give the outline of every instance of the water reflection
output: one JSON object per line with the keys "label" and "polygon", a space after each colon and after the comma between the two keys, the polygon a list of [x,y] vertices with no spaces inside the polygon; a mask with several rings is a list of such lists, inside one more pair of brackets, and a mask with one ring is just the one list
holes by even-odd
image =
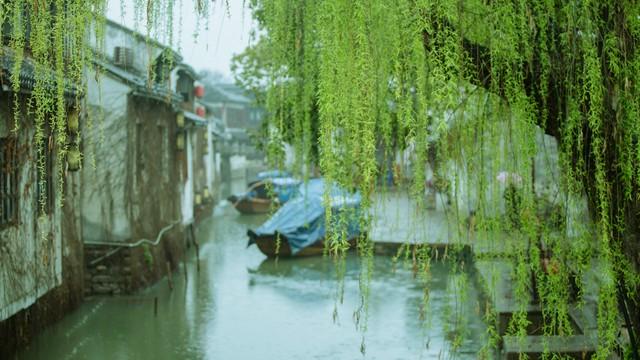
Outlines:
{"label": "water reflection", "polygon": [[[352,316],[361,304],[359,285],[360,259],[353,254],[347,255],[344,265],[344,296],[341,303],[338,295],[337,265],[331,258],[267,259],[254,247],[246,248],[246,228],[256,226],[265,220],[265,216],[241,216],[227,205],[216,210],[215,216],[199,225],[198,234],[201,244],[201,272],[197,274],[194,259],[187,263],[188,280],[184,280],[182,270],[174,275],[175,287],[171,293],[165,281],[132,297],[97,299],[86,303],[77,311],[43,333],[19,358],[28,359],[330,359],[363,359],[360,349],[363,334],[357,330]],[[460,281],[465,275],[455,273],[449,264],[434,263],[432,267],[426,322],[421,320],[419,310],[423,300],[423,288],[414,277],[410,266],[394,265],[389,257],[375,257],[372,263],[374,272],[370,285],[369,313],[365,338],[366,359],[475,359],[475,354],[483,342],[484,326],[477,313],[476,292],[470,282]],[[457,354],[450,354],[452,335],[456,323],[461,323],[466,335]],[[156,296],[159,302],[159,315],[153,317],[153,300]],[[332,316],[337,308],[337,318]]]}

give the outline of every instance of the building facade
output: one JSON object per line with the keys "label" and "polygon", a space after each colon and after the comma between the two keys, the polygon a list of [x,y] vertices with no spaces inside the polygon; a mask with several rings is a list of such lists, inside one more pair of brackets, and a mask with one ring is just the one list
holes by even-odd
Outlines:
{"label": "building facade", "polygon": [[86,295],[129,293],[152,282],[177,267],[192,233],[190,227],[194,225],[199,176],[205,170],[196,148],[198,133],[206,131],[206,120],[195,114],[194,73],[187,65],[181,63],[181,56],[159,43],[145,41],[141,35],[114,22],[107,22],[107,41],[99,47],[104,53],[96,57],[94,68],[88,71],[88,111],[94,125],[86,134],[85,164],[82,170],[82,218],[87,272]]}
{"label": "building facade", "polygon": [[[54,115],[45,110],[43,124],[37,126],[33,109],[29,106],[35,81],[34,65],[29,58],[25,58],[20,75],[20,93],[13,93],[8,85],[13,59],[8,49],[3,49],[0,61],[0,76],[3,84],[0,94],[0,340],[0,358],[4,358],[18,347],[22,345],[44,325],[56,320],[79,303],[82,299],[83,263],[78,214],[80,207],[78,195],[79,175],[71,170],[64,161],[60,161],[61,170],[57,167],[59,150],[48,120]],[[75,89],[68,87],[65,92],[66,113],[76,119],[78,115]],[[35,145],[37,132],[43,137],[42,149]],[[14,132],[16,122],[21,129]]]}

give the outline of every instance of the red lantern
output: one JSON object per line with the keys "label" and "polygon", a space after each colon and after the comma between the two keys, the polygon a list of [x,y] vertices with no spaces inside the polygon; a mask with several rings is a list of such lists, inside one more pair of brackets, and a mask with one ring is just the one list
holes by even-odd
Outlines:
{"label": "red lantern", "polygon": [[206,113],[206,111],[204,107],[202,106],[198,106],[196,109],[196,114],[201,117],[204,117]]}
{"label": "red lantern", "polygon": [[205,93],[205,89],[203,85],[196,85],[194,88],[194,93],[197,98],[201,98],[203,97]]}

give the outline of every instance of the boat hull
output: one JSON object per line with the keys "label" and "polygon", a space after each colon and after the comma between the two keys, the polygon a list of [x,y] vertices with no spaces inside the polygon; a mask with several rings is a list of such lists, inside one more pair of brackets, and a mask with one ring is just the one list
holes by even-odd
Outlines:
{"label": "boat hull", "polygon": [[238,199],[236,196],[232,196],[227,199],[236,209],[238,211],[243,214],[266,214],[272,212],[272,200],[268,199],[250,198],[242,198]]}
{"label": "boat hull", "polygon": [[[309,246],[301,250],[293,256],[292,254],[290,246],[285,236],[280,235],[280,243],[278,249],[277,239],[275,235],[269,235],[267,236],[253,236],[249,244],[255,243],[261,252],[268,257],[295,257],[318,256],[322,256],[325,250],[323,241],[320,240]],[[351,249],[355,248],[357,244],[357,237],[348,241]]]}

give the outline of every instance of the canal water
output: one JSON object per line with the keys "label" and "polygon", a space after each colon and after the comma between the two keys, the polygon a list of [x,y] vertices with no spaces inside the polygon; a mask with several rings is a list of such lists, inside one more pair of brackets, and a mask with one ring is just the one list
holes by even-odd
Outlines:
{"label": "canal water", "polygon": [[[166,279],[134,296],[89,299],[76,311],[42,333],[18,358],[27,359],[279,359],[475,359],[477,352],[485,342],[486,329],[479,313],[478,293],[468,275],[457,273],[449,263],[434,263],[430,271],[429,302],[425,312],[420,311],[424,292],[419,280],[415,279],[410,266],[394,263],[390,257],[374,257],[373,262],[374,273],[370,285],[369,309],[366,333],[356,327],[354,315],[361,302],[359,286],[360,260],[352,253],[345,259],[343,281],[337,281],[335,262],[329,258],[317,257],[274,261],[263,256],[255,246],[246,249],[246,229],[261,224],[266,218],[262,216],[242,216],[224,202],[210,218],[200,224],[196,232],[201,244],[201,271],[197,272],[193,255],[187,263],[187,281],[181,269],[174,276],[174,290],[170,291]],[[154,316],[153,303],[158,297],[158,315]],[[344,290],[342,302],[337,294],[342,283]]]}

